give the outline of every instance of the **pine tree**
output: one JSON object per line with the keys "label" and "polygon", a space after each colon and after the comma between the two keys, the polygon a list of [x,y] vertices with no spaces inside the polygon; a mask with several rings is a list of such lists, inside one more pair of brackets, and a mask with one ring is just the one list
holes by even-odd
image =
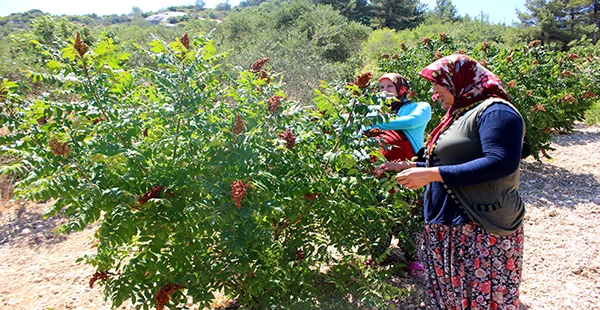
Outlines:
{"label": "pine tree", "polygon": [[195,6],[197,10],[197,11],[204,10],[206,8],[206,4],[205,4],[204,0],[196,0],[195,2]]}
{"label": "pine tree", "polygon": [[338,10],[340,14],[344,16],[350,20],[359,22],[366,25],[370,25],[371,21],[372,11],[372,7],[367,0],[313,0],[314,4],[331,5],[333,9]]}
{"label": "pine tree", "polygon": [[600,1],[596,0],[571,0],[567,2],[566,6],[570,19],[571,24],[570,25],[571,31],[580,35],[588,35],[592,39],[592,43],[596,43],[598,39],[598,32],[600,29],[600,18],[599,13],[600,5]]}
{"label": "pine tree", "polygon": [[600,0],[553,0],[549,1],[541,0],[526,0],[525,5],[527,12],[518,12],[518,16],[521,22],[520,26],[522,29],[521,36],[530,40],[535,39],[541,40],[546,44],[557,44],[563,49],[567,48],[567,44],[573,40],[577,40],[585,36],[590,38],[594,45],[599,39],[598,33],[600,29],[600,18],[599,14],[600,4]]}
{"label": "pine tree", "polygon": [[566,1],[558,0],[552,0],[548,2],[544,0],[526,0],[524,5],[529,12],[518,12],[518,17],[521,21],[521,27],[532,27],[523,33],[528,40],[536,39],[540,40],[545,44],[556,44],[561,48],[566,48],[568,43],[577,37],[569,30],[569,20],[566,8]]}
{"label": "pine tree", "polygon": [[449,20],[453,21],[457,19],[458,17],[457,9],[451,0],[436,0],[436,5],[434,9],[433,10],[433,16],[442,20]]}
{"label": "pine tree", "polygon": [[408,28],[414,28],[424,21],[425,6],[418,0],[372,0],[371,2],[374,7],[374,15],[372,24],[379,28],[388,28],[400,30]]}

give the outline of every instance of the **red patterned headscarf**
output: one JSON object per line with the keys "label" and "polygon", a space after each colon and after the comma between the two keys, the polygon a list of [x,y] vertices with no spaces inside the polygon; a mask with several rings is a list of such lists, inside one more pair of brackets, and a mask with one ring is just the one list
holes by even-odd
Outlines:
{"label": "red patterned headscarf", "polygon": [[509,102],[509,97],[498,77],[490,71],[468,56],[461,54],[454,54],[437,60],[422,70],[419,75],[426,79],[443,87],[449,91],[454,97],[454,103],[448,110],[439,125],[428,135],[427,144],[428,152],[431,153],[440,134],[447,129],[454,120],[467,110],[475,106],[483,100],[493,97],[501,98]]}
{"label": "red patterned headscarf", "polygon": [[404,99],[406,96],[410,88],[410,85],[407,79],[397,73],[387,73],[379,78],[379,83],[384,79],[390,80],[394,85],[396,89],[396,97],[397,101],[393,103],[391,108],[393,112],[401,107],[404,103]]}

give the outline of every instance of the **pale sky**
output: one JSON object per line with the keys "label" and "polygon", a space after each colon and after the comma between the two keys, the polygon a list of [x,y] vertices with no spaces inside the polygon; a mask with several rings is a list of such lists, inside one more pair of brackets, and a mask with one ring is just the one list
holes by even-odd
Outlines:
{"label": "pale sky", "polygon": [[[489,15],[490,21],[494,23],[504,23],[508,25],[511,25],[513,21],[518,22],[516,11],[516,9],[524,13],[525,9],[524,4],[526,0],[504,0],[500,1],[496,0],[452,0],[452,2],[457,9],[459,15],[467,14],[472,17],[478,16],[482,12]],[[419,0],[423,3],[428,5],[429,9],[433,9],[435,6],[436,0]]]}
{"label": "pale sky", "polygon": [[[95,13],[98,15],[123,14],[131,13],[133,7],[138,7],[144,12],[154,11],[171,6],[188,5],[194,5],[196,0],[90,0],[0,0],[0,16],[6,16],[12,13],[25,12],[34,9],[38,9],[46,13],[57,15],[81,15]],[[219,3],[225,2],[225,0],[204,0],[206,7],[213,8]],[[233,0],[229,2],[232,6],[238,4],[240,0]]]}
{"label": "pale sky", "polygon": [[[143,12],[154,11],[170,6],[185,5],[193,5],[196,0],[79,0],[0,0],[0,16],[6,16],[12,13],[25,12],[32,9],[38,9],[44,12],[56,15],[81,15],[95,13],[98,15],[123,14],[127,14],[131,12],[133,7],[139,7]],[[506,0],[500,1],[452,0],[460,15],[468,14],[473,17],[482,12],[489,15],[490,21],[497,23],[505,23],[508,25],[517,20],[515,9],[524,10],[523,4],[526,0]],[[225,0],[203,0],[208,8],[213,8],[219,3],[225,2]],[[428,5],[430,9],[435,7],[435,0],[421,0],[421,2]],[[230,0],[230,4],[235,7],[241,0]]]}

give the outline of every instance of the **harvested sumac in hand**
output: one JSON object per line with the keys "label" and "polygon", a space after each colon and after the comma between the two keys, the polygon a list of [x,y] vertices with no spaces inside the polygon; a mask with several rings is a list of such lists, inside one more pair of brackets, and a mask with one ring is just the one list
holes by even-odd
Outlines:
{"label": "harvested sumac in hand", "polygon": [[384,131],[378,128],[373,128],[366,131],[365,134],[368,137],[377,137],[385,133],[384,132]]}

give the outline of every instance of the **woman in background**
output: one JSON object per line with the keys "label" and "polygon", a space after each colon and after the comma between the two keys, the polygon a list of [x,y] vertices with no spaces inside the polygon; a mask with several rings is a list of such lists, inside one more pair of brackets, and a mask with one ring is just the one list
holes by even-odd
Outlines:
{"label": "woman in background", "polygon": [[385,94],[388,99],[392,99],[391,108],[392,116],[387,123],[374,124],[371,128],[370,133],[373,134],[375,128],[381,130],[376,132],[385,146],[381,150],[382,154],[388,161],[407,160],[412,158],[423,145],[424,139],[424,132],[428,122],[431,118],[431,106],[425,102],[413,102],[406,98],[410,87],[409,82],[399,74],[395,73],[388,73],[379,78],[379,91]]}
{"label": "woman in background", "polygon": [[[412,159],[424,143],[424,131],[431,117],[431,106],[425,102],[412,102],[406,97],[410,88],[408,80],[396,73],[387,73],[379,78],[379,91],[385,94],[387,99],[391,99],[391,116],[388,123],[382,123],[372,126],[367,134],[378,137],[382,142],[381,154],[390,162],[400,162]],[[403,251],[406,255],[408,271],[413,276],[421,276],[425,273],[423,266],[419,261],[419,251],[422,231],[410,231],[412,242],[404,240]],[[395,262],[403,262],[401,253],[395,253],[392,247],[389,255],[381,261],[381,265],[391,264]],[[374,252],[375,256],[386,251],[391,239],[391,233]]]}

